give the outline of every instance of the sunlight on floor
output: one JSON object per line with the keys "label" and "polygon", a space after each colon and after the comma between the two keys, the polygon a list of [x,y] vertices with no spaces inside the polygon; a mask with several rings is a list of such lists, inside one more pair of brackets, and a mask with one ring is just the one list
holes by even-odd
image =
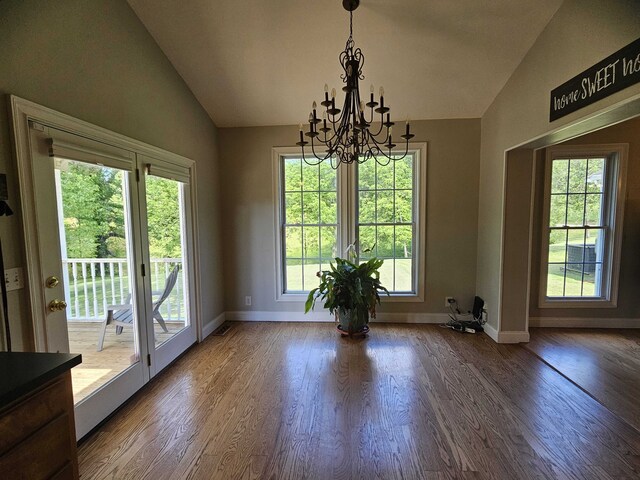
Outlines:
{"label": "sunlight on floor", "polygon": [[[97,346],[101,322],[68,322],[70,353],[82,353],[82,363],[71,370],[73,387],[74,402],[77,403],[114,378],[139,360],[134,348],[134,340],[133,329],[126,327],[120,335],[116,335],[114,326],[108,326],[103,349],[98,353]],[[182,329],[184,324],[180,322],[167,322],[168,333],[164,332],[158,324],[153,325],[157,342],[163,342]]]}

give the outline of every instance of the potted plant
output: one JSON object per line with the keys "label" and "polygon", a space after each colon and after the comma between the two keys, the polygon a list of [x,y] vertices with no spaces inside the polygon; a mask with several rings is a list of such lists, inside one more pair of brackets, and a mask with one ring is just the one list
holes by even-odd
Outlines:
{"label": "potted plant", "polygon": [[376,305],[380,304],[379,292],[384,292],[389,295],[387,289],[381,284],[379,270],[384,261],[375,257],[358,265],[342,258],[335,258],[335,263],[330,264],[331,269],[319,272],[320,282],[319,286],[310,291],[305,305],[305,313],[309,312],[314,306],[318,298],[324,301],[324,307],[334,314],[338,323],[338,330],[344,335],[365,334],[369,331],[368,323],[370,318],[376,318]]}

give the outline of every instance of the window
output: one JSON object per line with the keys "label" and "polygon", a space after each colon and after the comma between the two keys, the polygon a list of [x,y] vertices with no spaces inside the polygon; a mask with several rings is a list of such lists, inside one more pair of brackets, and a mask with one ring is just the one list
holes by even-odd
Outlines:
{"label": "window", "polygon": [[348,245],[355,242],[359,246],[360,262],[376,256],[385,260],[381,273],[381,280],[397,300],[422,300],[424,272],[424,222],[426,191],[426,145],[416,143],[404,159],[380,165],[372,159],[360,165],[343,165],[335,171],[327,161],[316,165],[309,165],[301,159],[299,149],[274,148],[274,191],[276,195],[277,299],[298,301],[305,297],[307,292],[318,285],[317,271],[328,269],[331,261],[337,256],[344,257]]}
{"label": "window", "polygon": [[337,173],[326,161],[314,166],[306,164],[299,156],[281,156],[282,183],[281,214],[282,220],[282,243],[284,255],[283,293],[311,291],[318,283],[317,271],[328,268],[330,260],[337,255],[338,204],[337,199]]}
{"label": "window", "polygon": [[626,163],[626,146],[621,145],[572,146],[553,147],[547,151],[545,184],[544,235],[542,252],[541,307],[615,306],[617,295],[617,283],[624,200],[624,174]]}
{"label": "window", "polygon": [[357,186],[358,201],[357,212],[357,238],[360,249],[360,260],[367,260],[373,256],[386,260],[381,269],[381,281],[389,290],[398,293],[415,293],[416,287],[413,269],[415,264],[413,255],[414,229],[416,224],[414,216],[414,178],[416,157],[413,153],[401,160],[393,161],[386,165],[381,165],[373,160],[357,166],[358,181]]}

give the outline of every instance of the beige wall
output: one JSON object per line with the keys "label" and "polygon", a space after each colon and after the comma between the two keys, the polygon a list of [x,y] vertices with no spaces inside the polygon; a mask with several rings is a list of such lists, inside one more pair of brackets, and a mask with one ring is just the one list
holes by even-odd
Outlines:
{"label": "beige wall", "polygon": [[479,215],[477,285],[478,292],[489,304],[489,323],[502,330],[524,330],[525,324],[521,322],[510,323],[506,317],[503,326],[494,308],[500,302],[501,275],[501,261],[503,226],[505,151],[564,125],[568,125],[621,101],[640,94],[640,85],[635,85],[552,123],[548,122],[549,108],[549,94],[552,89],[634,40],[640,37],[640,9],[637,1],[566,0],[530,50],[498,96],[482,118],[481,159],[479,194]]}
{"label": "beige wall", "polygon": [[[531,213],[533,151],[529,149],[518,149],[511,154],[507,160],[506,166],[505,197],[505,222],[510,228],[508,233],[503,236],[504,253],[503,258],[503,270],[505,277],[510,280],[504,282],[500,310],[501,316],[507,318],[521,318],[526,319],[527,311],[527,284],[529,272],[529,229]],[[496,308],[490,309],[491,305],[486,305],[487,312],[495,313]],[[493,317],[489,314],[488,321]]]}
{"label": "beige wall", "polygon": [[629,143],[629,152],[626,185],[627,193],[624,203],[624,220],[617,308],[595,309],[558,309],[538,308],[541,233],[544,183],[544,160],[536,163],[536,199],[534,213],[534,239],[532,253],[531,290],[529,316],[534,317],[561,317],[640,318],[640,303],[637,296],[640,291],[640,256],[638,252],[640,244],[640,117],[563,143],[571,145],[586,144]]}
{"label": "beige wall", "polygon": [[[222,270],[219,260],[218,196],[217,189],[217,129],[185,84],[124,0],[70,0],[40,1],[6,0],[0,2],[0,94],[13,94],[111,130],[185,156],[197,161],[197,181],[199,212],[199,232],[201,277],[203,294],[203,318],[206,323],[223,311],[222,287]],[[10,204],[18,214],[0,218],[0,234],[5,252],[5,267],[25,266],[15,162],[12,158],[6,102],[0,103],[0,172],[8,173]],[[9,292],[9,304],[15,349],[32,347],[30,320],[25,314],[26,296],[24,291]]]}
{"label": "beige wall", "polygon": [[[223,201],[223,238],[225,269],[225,306],[227,311],[251,310],[258,311],[303,311],[302,305],[275,301],[275,264],[274,199],[272,184],[272,146],[292,146],[298,137],[297,126],[277,127],[229,128],[220,129],[221,174]],[[426,288],[425,303],[383,303],[382,312],[410,312],[433,313],[444,311],[444,296],[453,296],[470,309],[475,292],[478,180],[480,119],[460,120],[414,121],[411,126],[416,134],[415,141],[428,141],[427,229]],[[252,307],[244,306],[245,295],[252,295]]]}

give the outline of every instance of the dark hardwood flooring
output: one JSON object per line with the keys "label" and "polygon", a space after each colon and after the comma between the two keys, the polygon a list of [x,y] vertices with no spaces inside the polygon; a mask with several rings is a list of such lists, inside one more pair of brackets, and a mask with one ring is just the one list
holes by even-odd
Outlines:
{"label": "dark hardwood flooring", "polygon": [[575,329],[553,328],[533,328],[531,332],[531,341],[525,346],[580,386],[601,403],[640,432],[640,330],[628,329]]}
{"label": "dark hardwood flooring", "polygon": [[431,325],[392,325],[374,324],[370,336],[363,340],[340,339],[331,324],[289,323],[236,323],[225,337],[209,337],[165,371],[79,448],[81,478],[86,479],[455,479],[583,479],[638,478],[640,474],[640,433],[519,345],[498,345],[484,335],[463,335]]}

